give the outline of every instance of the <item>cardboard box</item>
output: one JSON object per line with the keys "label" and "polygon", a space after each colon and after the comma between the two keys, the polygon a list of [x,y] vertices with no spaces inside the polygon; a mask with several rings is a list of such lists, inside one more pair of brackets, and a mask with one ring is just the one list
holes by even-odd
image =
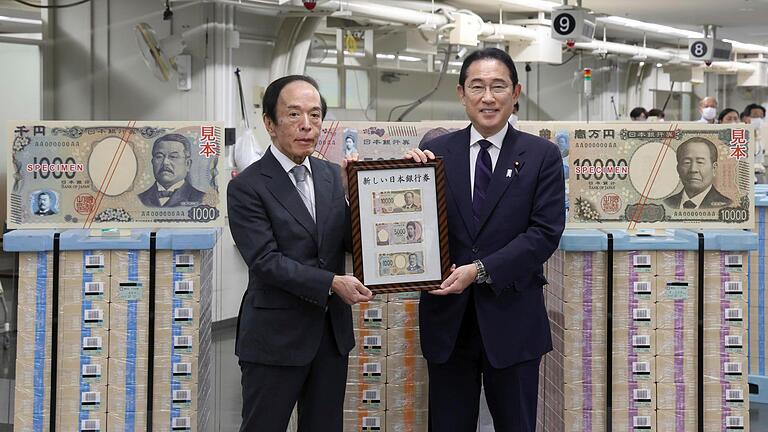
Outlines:
{"label": "cardboard box", "polygon": [[[30,309],[36,308],[39,305],[52,305],[51,295],[53,286],[53,280],[51,276],[39,279],[34,276],[18,276],[18,306]],[[22,314],[18,314],[20,319]]]}
{"label": "cardboard box", "polygon": [[652,382],[638,382],[634,383],[620,382],[614,382],[612,388],[612,406],[614,411],[621,410],[639,409],[655,410],[657,398],[656,391],[656,384]]}
{"label": "cardboard box", "polygon": [[158,303],[170,303],[175,299],[189,300],[199,302],[201,286],[202,281],[199,275],[183,273],[168,273],[156,274],[156,285],[155,298]]}
{"label": "cardboard box", "polygon": [[81,251],[74,250],[72,251],[64,251],[60,252],[60,259],[59,276],[67,278],[77,278],[82,279],[84,274],[89,274],[93,275],[97,274],[109,276],[111,266],[110,251],[106,250],[95,250]]}
{"label": "cardboard box", "polygon": [[124,277],[112,276],[110,283],[110,302],[113,303],[125,304],[129,301],[133,300],[143,304],[148,304],[149,298],[149,279],[144,275],[131,278]]}
{"label": "cardboard box", "polygon": [[393,410],[387,409],[386,414],[386,430],[390,432],[427,432],[429,419],[427,410],[405,409],[400,410],[400,409]]}
{"label": "cardboard box", "polygon": [[604,384],[606,381],[606,359],[603,357],[562,357],[562,363],[558,364],[557,359],[552,359],[553,366],[559,369],[558,373],[562,374],[562,379],[564,383],[575,384],[581,383],[594,384]]}
{"label": "cardboard box", "polygon": [[51,353],[51,338],[50,321],[47,321],[45,331],[39,332],[17,332],[17,349],[16,354],[17,364],[20,360],[28,363],[32,362],[36,359],[50,359]]}
{"label": "cardboard box", "polygon": [[[133,386],[146,386],[148,377],[148,361],[146,357],[138,357],[133,361],[122,358],[109,357],[108,362],[108,370],[109,386],[115,385],[119,386],[128,387],[128,379],[132,379]],[[156,381],[162,375],[170,370],[168,364],[156,363],[161,359],[156,359],[155,363],[154,376]]]}
{"label": "cardboard box", "polygon": [[419,307],[419,302],[416,300],[403,300],[399,301],[391,301],[387,304],[388,324],[388,328],[419,328],[419,317],[418,313]]}
{"label": "cardboard box", "polygon": [[110,283],[111,279],[107,273],[98,273],[94,274],[90,274],[85,277],[80,276],[66,277],[61,277],[59,287],[59,305],[81,305],[84,301],[108,303],[110,298]]}
{"label": "cardboard box", "polygon": [[155,331],[162,329],[171,329],[175,326],[180,328],[195,329],[199,328],[200,320],[200,303],[191,301],[182,301],[178,307],[174,307],[173,303],[160,303],[156,302],[155,309]]}
{"label": "cardboard box", "polygon": [[748,345],[747,330],[736,327],[720,327],[722,328],[708,329],[704,329],[704,352],[709,354],[720,353],[737,354],[746,355],[748,352]]}
{"label": "cardboard box", "polygon": [[386,406],[386,400],[387,388],[386,384],[378,383],[347,383],[344,406],[344,410],[354,411],[361,410],[371,410],[375,411],[380,410],[384,410]]}
{"label": "cardboard box", "polygon": [[665,383],[657,384],[657,395],[656,408],[659,410],[674,410],[680,407],[689,407],[692,409],[697,406],[697,382],[694,381],[686,383]]}
{"label": "cardboard box", "polygon": [[40,252],[22,252],[18,253],[18,276],[21,278],[28,278],[37,279],[39,275],[44,278],[51,279],[53,276],[53,251],[42,251]]}
{"label": "cardboard box", "polygon": [[670,303],[678,301],[682,301],[696,305],[698,302],[698,285],[695,277],[689,276],[657,276],[657,290],[656,301],[662,303]]}
{"label": "cardboard box", "polygon": [[719,411],[725,409],[745,410],[749,408],[749,386],[747,382],[708,382],[704,384],[704,407],[705,411]]}
{"label": "cardboard box", "polygon": [[172,357],[154,357],[154,379],[155,385],[170,386],[172,381],[180,383],[199,383],[199,366],[200,368],[199,358],[186,355],[181,356],[176,355]]}
{"label": "cardboard box", "polygon": [[158,250],[156,254],[156,265],[158,269],[162,269],[164,274],[179,273],[190,275],[200,275],[200,271],[203,266],[202,257],[205,253],[198,250]]}
{"label": "cardboard box", "polygon": [[633,328],[640,332],[653,331],[656,327],[656,304],[650,301],[637,301],[630,304],[626,303],[618,303],[614,298],[613,321],[613,329],[624,329]]}
{"label": "cardboard box", "polygon": [[360,303],[352,306],[353,326],[356,329],[386,329],[388,320],[387,313],[387,303]]}
{"label": "cardboard box", "polygon": [[387,331],[382,329],[361,329],[354,332],[355,334],[355,346],[348,355],[353,356],[367,355],[368,356],[385,356],[387,348]]}
{"label": "cardboard box", "polygon": [[110,339],[109,348],[109,357],[124,359],[139,358],[147,359],[148,353],[149,339],[148,330],[144,324],[135,330],[110,330],[109,335]]}
{"label": "cardboard box", "polygon": [[113,302],[109,304],[110,316],[110,320],[109,327],[111,331],[117,331],[124,332],[130,329],[147,329],[149,324],[149,308],[148,301],[133,301],[129,302]]}
{"label": "cardboard box", "polygon": [[[81,410],[107,413],[107,386],[93,384],[86,384],[71,386],[58,386],[56,395],[57,401],[57,415],[59,412],[62,416],[77,415]],[[68,430],[66,427],[60,430]]]}
{"label": "cardboard box", "polygon": [[671,356],[658,355],[655,359],[656,365],[656,380],[657,384],[683,383],[691,383],[697,381],[698,369],[698,357],[696,353],[695,355]]}
{"label": "cardboard box", "polygon": [[602,432],[606,430],[606,414],[604,410],[564,410],[563,417],[562,428],[558,425],[556,430],[560,432]]}
{"label": "cardboard box", "polygon": [[57,412],[56,431],[100,432],[104,432],[113,429],[108,429],[107,420],[107,414],[104,412],[88,411],[82,419],[79,412],[65,413],[61,413]]}
{"label": "cardboard box", "polygon": [[381,356],[351,356],[349,359],[347,375],[347,382],[352,383],[386,383],[388,378],[387,357]]}
{"label": "cardboard box", "polygon": [[110,312],[109,303],[102,301],[87,301],[83,304],[76,304],[60,305],[58,318],[59,322],[59,328],[71,331],[78,331],[83,328],[96,328],[109,329],[110,323]]}
{"label": "cardboard box", "polygon": [[710,329],[722,327],[731,327],[746,328],[748,323],[748,312],[747,304],[740,301],[722,300],[719,302],[705,302],[704,307],[704,329]]}
{"label": "cardboard box", "polygon": [[50,432],[50,413],[47,411],[38,413],[38,414],[29,415],[16,409],[13,415],[13,430],[26,431],[33,431]]}
{"label": "cardboard box", "polygon": [[103,358],[108,357],[110,343],[108,330],[101,328],[85,328],[81,330],[62,330],[60,327],[58,343],[58,356],[62,358],[71,357],[79,357],[82,355],[90,357],[98,357]]}
{"label": "cardboard box", "polygon": [[[577,356],[594,357],[604,357],[606,352],[606,337],[605,333],[601,331],[575,330],[564,330],[563,337],[559,342],[558,351],[562,353],[566,356]],[[555,341],[556,337],[553,336],[553,343],[557,343]]]}
{"label": "cardboard box", "polygon": [[418,301],[420,299],[422,291],[409,291],[407,292],[402,292],[386,294],[381,294],[374,296],[374,301],[394,302],[398,301],[409,300],[414,300]]}
{"label": "cardboard box", "polygon": [[749,410],[735,410],[727,409],[719,411],[708,411],[704,413],[704,432],[749,432],[750,424]]}
{"label": "cardboard box", "polygon": [[671,432],[661,430],[657,428],[657,411],[654,409],[648,409],[646,408],[631,412],[625,409],[613,409],[611,413],[612,423],[612,432]]}
{"label": "cardboard box", "polygon": [[680,300],[676,301],[665,301],[656,303],[656,328],[664,330],[681,330],[696,331],[698,324],[697,302],[691,300]]}
{"label": "cardboard box", "polygon": [[586,273],[588,277],[590,273],[593,275],[605,275],[607,252],[603,251],[568,252],[562,251],[558,251],[558,253],[562,252],[562,258],[558,260],[559,256],[554,256],[552,262],[555,271],[567,276],[578,277],[583,277]]}
{"label": "cardboard box", "polygon": [[605,330],[606,326],[606,309],[604,303],[596,302],[591,303],[562,303],[563,309],[563,319],[560,325],[565,329],[582,329]]}
{"label": "cardboard box", "polygon": [[199,356],[200,340],[199,330],[190,328],[180,328],[175,332],[169,328],[155,330],[155,346],[154,353],[156,357],[166,357],[175,354],[186,355],[195,357]]}
{"label": "cardboard box", "polygon": [[614,383],[621,382],[637,382],[652,383],[656,382],[656,367],[655,356],[651,354],[640,354],[629,360],[626,356],[618,356],[614,355],[612,361],[612,377]]}
{"label": "cardboard box", "polygon": [[[50,340],[53,309],[49,304],[40,308],[33,306],[18,306],[16,311],[17,323],[17,332],[31,335],[39,332]],[[25,351],[35,347],[26,347]],[[20,346],[17,350],[21,350]]]}
{"label": "cardboard box", "polygon": [[612,290],[614,304],[627,304],[632,300],[650,302],[656,302],[658,289],[656,277],[649,273],[637,273],[635,278],[631,281],[627,278],[623,279],[614,278],[613,283],[613,292]]}
{"label": "cardboard box", "polygon": [[[107,431],[142,431],[147,430],[146,426],[147,418],[146,408],[142,411],[130,412],[109,412],[107,415]],[[158,415],[158,413],[153,413],[153,415]]]}
{"label": "cardboard box", "polygon": [[419,328],[390,328],[387,332],[387,355],[401,355],[416,356],[421,355],[421,351],[419,335]]}
{"label": "cardboard box", "polygon": [[658,331],[647,329],[638,329],[632,333],[627,329],[613,329],[613,340],[612,355],[627,356],[631,354],[656,354],[657,350],[656,337]]}
{"label": "cardboard box", "polygon": [[179,410],[169,411],[154,411],[152,420],[153,424],[153,432],[197,432],[198,430],[197,426],[198,412],[187,410]]}
{"label": "cardboard box", "polygon": [[[45,373],[46,380],[41,392],[36,393],[32,385],[24,387],[17,379],[13,403],[14,407],[13,414],[13,419],[16,430],[25,431],[41,430],[48,431],[50,422],[50,393],[47,389],[50,387],[49,372]],[[36,410],[36,398],[42,405]]]}
{"label": "cardboard box", "polygon": [[[111,250],[111,269],[110,273],[112,277],[121,280],[125,280],[137,278],[148,277],[149,273],[149,250]],[[157,266],[157,269],[161,269],[161,266]]]}
{"label": "cardboard box", "polygon": [[713,275],[718,276],[723,274],[738,275],[747,275],[749,259],[748,252],[744,251],[704,251],[704,268],[705,276]]}
{"label": "cardboard box", "polygon": [[107,412],[114,414],[119,414],[123,415],[132,412],[140,411],[146,413],[147,403],[147,386],[125,386],[120,383],[110,383],[107,388],[108,400]]}
{"label": "cardboard box", "polygon": [[680,250],[659,250],[656,255],[656,274],[660,276],[681,276],[696,277],[698,270],[697,261],[698,255],[698,251]]}
{"label": "cardboard box", "polygon": [[426,360],[420,355],[414,356],[395,355],[387,357],[386,365],[387,367],[386,375],[388,384],[396,384],[415,383],[428,382],[428,372]]}
{"label": "cardboard box", "polygon": [[698,352],[698,341],[696,335],[696,331],[692,330],[674,330],[656,329],[656,354],[662,356],[695,356]]}
{"label": "cardboard box", "polygon": [[57,380],[57,385],[62,386],[78,386],[82,383],[105,386],[108,384],[108,359],[105,357],[87,357],[83,358],[79,357],[59,357],[57,371],[58,375]]}
{"label": "cardboard box", "polygon": [[343,416],[343,432],[386,432],[386,420],[384,410],[376,411],[349,411],[345,410]]}
{"label": "cardboard box", "polygon": [[737,354],[722,354],[718,355],[704,355],[704,380],[705,384],[711,382],[746,382],[748,375],[748,360],[746,356]]}
{"label": "cardboard box", "polygon": [[689,405],[690,408],[686,410],[666,410],[658,409],[656,413],[657,417],[657,431],[668,431],[672,432],[677,431],[696,431],[698,424],[698,414],[695,408]]}
{"label": "cardboard box", "polygon": [[749,280],[746,274],[726,274],[724,275],[707,275],[704,279],[704,284],[705,302],[718,302],[721,300],[727,300],[749,302]]}
{"label": "cardboard box", "polygon": [[592,409],[605,407],[606,402],[605,385],[564,384],[563,387],[563,405],[562,409],[569,410]]}
{"label": "cardboard box", "polygon": [[155,381],[153,388],[153,409],[158,410],[170,411],[177,409],[194,411],[198,411],[198,384],[193,382],[181,382],[175,380],[169,383],[160,381]]}
{"label": "cardboard box", "polygon": [[386,407],[388,411],[393,409],[398,410],[410,409],[411,410],[428,410],[428,398],[429,388],[428,383],[424,382],[423,383],[387,384],[386,389]]}
{"label": "cardboard box", "polygon": [[643,274],[652,276],[657,274],[656,264],[656,260],[657,251],[614,251],[613,263],[614,271],[613,270],[614,281],[627,280],[629,276],[633,276],[639,274]]}

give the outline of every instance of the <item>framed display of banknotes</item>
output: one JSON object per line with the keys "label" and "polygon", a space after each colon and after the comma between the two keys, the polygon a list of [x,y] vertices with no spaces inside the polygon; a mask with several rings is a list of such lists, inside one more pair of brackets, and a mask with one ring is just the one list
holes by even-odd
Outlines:
{"label": "framed display of banknotes", "polygon": [[436,289],[449,273],[450,263],[448,247],[446,206],[444,195],[444,178],[442,160],[438,159],[425,163],[402,160],[352,162],[348,168],[349,190],[353,232],[353,259],[355,276],[375,293],[427,290]]}

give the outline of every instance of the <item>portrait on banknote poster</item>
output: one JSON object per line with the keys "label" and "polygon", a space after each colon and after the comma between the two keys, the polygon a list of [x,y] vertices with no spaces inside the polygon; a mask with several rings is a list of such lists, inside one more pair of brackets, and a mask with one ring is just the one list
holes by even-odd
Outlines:
{"label": "portrait on banknote poster", "polygon": [[353,260],[355,276],[376,293],[429,290],[438,288],[443,279],[448,276],[450,264],[447,240],[447,218],[445,204],[442,160],[438,159],[425,164],[405,160],[367,161],[350,163],[348,170],[350,204],[352,215],[353,239]]}

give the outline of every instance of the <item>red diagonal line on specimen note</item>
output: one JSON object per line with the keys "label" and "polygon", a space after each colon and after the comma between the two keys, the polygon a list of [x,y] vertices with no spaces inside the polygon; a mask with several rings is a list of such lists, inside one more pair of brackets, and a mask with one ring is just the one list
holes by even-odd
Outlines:
{"label": "red diagonal line on specimen note", "polygon": [[[668,150],[671,139],[671,134],[667,138],[666,136],[662,143],[663,145],[655,161],[648,179],[641,195],[641,199],[639,200],[638,205],[629,223],[628,229],[634,229],[637,223],[637,220],[642,214],[643,209],[648,199],[648,196],[653,186],[661,168],[661,165]],[[671,124],[669,132],[671,132],[676,129],[677,124]]]}
{"label": "red diagonal line on specimen note", "polygon": [[326,133],[322,135],[322,140],[320,140],[317,146],[317,150],[321,155],[325,156],[325,151],[326,143],[327,143],[333,127],[334,127],[335,122],[332,122],[330,126],[328,128]]}
{"label": "red diagonal line on specimen note", "polygon": [[118,166],[124,150],[127,145],[128,140],[133,133],[133,128],[136,122],[131,120],[123,131],[120,143],[111,161],[106,174],[98,190],[95,204],[92,210],[88,215],[84,224],[83,228],[88,229],[92,224],[99,209],[105,193],[104,192],[109,186]]}
{"label": "red diagonal line on specimen note", "polygon": [[321,144],[321,154],[327,157],[325,152],[327,152],[332,143],[335,139],[336,133],[339,123],[338,121],[334,121],[329,128],[328,133],[323,137],[323,141]]}

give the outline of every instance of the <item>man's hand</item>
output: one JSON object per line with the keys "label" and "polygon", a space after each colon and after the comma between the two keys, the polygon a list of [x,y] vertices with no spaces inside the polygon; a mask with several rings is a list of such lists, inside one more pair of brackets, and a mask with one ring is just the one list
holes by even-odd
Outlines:
{"label": "man's hand", "polygon": [[341,173],[342,183],[345,195],[348,197],[348,180],[347,167],[350,161],[358,161],[358,154],[356,153],[351,155],[347,155],[341,162]]}
{"label": "man's hand", "polygon": [[471,263],[457,268],[454,264],[451,268],[451,273],[447,279],[441,283],[440,289],[429,291],[430,294],[440,295],[457,294],[461,294],[470,284],[474,282],[477,276],[477,269],[474,263]]}
{"label": "man's hand", "polygon": [[341,298],[346,304],[353,305],[358,303],[370,301],[373,297],[373,293],[359,281],[356,277],[347,275],[343,276],[336,275],[333,279],[331,288],[333,292],[340,296]]}
{"label": "man's hand", "polygon": [[406,152],[404,156],[405,159],[410,159],[416,162],[420,162],[425,163],[430,160],[434,160],[435,156],[433,152],[429,150],[422,151],[422,150],[418,148],[414,148]]}

